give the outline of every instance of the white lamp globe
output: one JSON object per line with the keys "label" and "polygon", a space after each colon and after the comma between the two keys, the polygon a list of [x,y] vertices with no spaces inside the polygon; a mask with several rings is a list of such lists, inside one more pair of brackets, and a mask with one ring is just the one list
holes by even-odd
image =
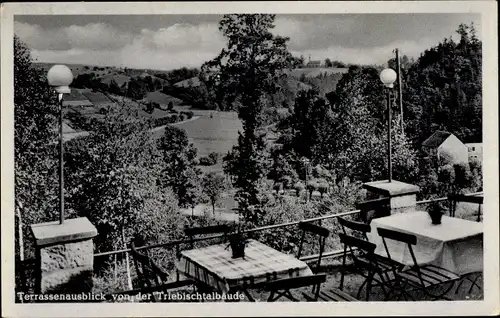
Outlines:
{"label": "white lamp globe", "polygon": [[397,75],[395,71],[394,70],[390,68],[385,68],[387,69],[382,70],[380,74],[380,79],[383,84],[387,87],[389,88],[393,88],[394,85],[393,84],[396,80],[397,79]]}
{"label": "white lamp globe", "polygon": [[63,94],[66,93],[70,93],[70,89],[69,86],[73,80],[73,75],[71,71],[67,66],[63,65],[53,65],[49,70],[47,74],[47,79],[50,86],[54,87],[57,93]]}

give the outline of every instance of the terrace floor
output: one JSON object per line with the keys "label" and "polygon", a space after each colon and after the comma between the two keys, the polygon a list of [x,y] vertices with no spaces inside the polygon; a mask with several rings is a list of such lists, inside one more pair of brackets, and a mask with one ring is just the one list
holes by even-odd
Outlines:
{"label": "terrace floor", "polygon": [[[478,275],[480,276],[477,281],[477,285],[481,286],[481,291],[475,286],[469,294],[471,283],[467,281],[460,285],[458,289],[459,281],[455,282],[453,287],[445,296],[453,301],[478,300],[483,300],[483,289],[482,291],[483,281],[480,273],[469,276],[473,279]],[[343,290],[354,297],[357,297],[358,290],[365,280],[361,275],[352,273],[346,273],[344,280],[344,286]],[[341,273],[337,265],[334,270],[325,269],[323,272],[327,273],[327,281],[320,286],[322,291],[333,289],[338,289],[341,277]],[[369,302],[381,302],[386,301],[383,290],[378,286],[374,286],[371,290]],[[268,291],[254,289],[248,292],[256,302],[263,302],[267,301]],[[311,287],[293,290],[292,293],[299,301],[307,301],[302,294],[302,292],[311,292]],[[411,294],[416,301],[431,301],[432,299],[420,291],[412,291]],[[444,285],[431,289],[431,292],[439,294],[451,285]],[[190,293],[194,293],[194,288],[190,287],[168,292]],[[358,300],[365,301],[365,289],[364,287]],[[387,301],[397,301],[398,294],[394,293]],[[291,301],[283,297],[276,301],[287,302]],[[249,301],[246,297],[244,301]],[[213,300],[217,302],[222,300]]]}

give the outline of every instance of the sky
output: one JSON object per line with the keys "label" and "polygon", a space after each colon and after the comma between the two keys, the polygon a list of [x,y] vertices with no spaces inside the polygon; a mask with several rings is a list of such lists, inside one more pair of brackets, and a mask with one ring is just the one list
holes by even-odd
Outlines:
{"label": "sky", "polygon": [[[26,15],[16,15],[14,21],[14,33],[32,49],[32,56],[39,62],[82,64],[168,70],[183,67],[200,67],[202,63],[215,57],[227,43],[217,27],[222,15],[204,15],[80,15],[76,16]],[[310,14],[276,15],[274,34],[289,37],[288,48],[293,55],[323,61],[328,58],[346,63],[369,64],[384,64],[391,58],[393,49],[399,48],[402,54],[417,58],[424,50],[436,45],[445,38],[450,37],[457,38],[455,31],[460,23],[474,23],[480,39],[481,18],[479,14],[445,13],[393,14]]]}

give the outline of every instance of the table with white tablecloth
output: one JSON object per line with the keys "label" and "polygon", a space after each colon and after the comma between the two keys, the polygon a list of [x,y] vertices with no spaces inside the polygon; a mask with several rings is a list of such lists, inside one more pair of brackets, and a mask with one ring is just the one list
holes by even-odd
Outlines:
{"label": "table with white tablecloth", "polygon": [[[377,232],[378,227],[415,235],[418,243],[413,247],[417,261],[421,265],[432,264],[446,269],[460,275],[473,272],[480,272],[483,268],[483,224],[467,220],[444,216],[440,225],[433,225],[427,211],[414,211],[410,212],[397,214],[372,220],[371,225],[372,229],[368,236],[369,240],[377,245],[375,253],[382,256],[387,256],[382,239]],[[414,265],[407,244],[388,239],[386,239],[391,258],[400,263],[407,265]]]}

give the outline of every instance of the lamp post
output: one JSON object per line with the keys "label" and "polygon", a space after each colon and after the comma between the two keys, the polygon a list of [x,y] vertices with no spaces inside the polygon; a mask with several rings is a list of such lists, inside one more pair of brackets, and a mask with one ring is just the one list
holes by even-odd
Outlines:
{"label": "lamp post", "polygon": [[305,157],[302,160],[305,166],[305,180],[306,196],[306,202],[308,201],[307,188],[308,171],[309,159]]}
{"label": "lamp post", "polygon": [[385,68],[387,69],[382,70],[380,74],[380,79],[383,84],[386,88],[387,96],[387,109],[388,127],[387,134],[388,142],[387,146],[388,146],[387,150],[388,158],[388,179],[389,183],[392,182],[392,161],[391,138],[391,125],[392,121],[391,114],[391,90],[394,86],[394,83],[397,78],[397,74],[394,70],[390,68]]}
{"label": "lamp post", "polygon": [[54,65],[48,70],[47,77],[48,83],[55,91],[58,95],[59,111],[59,146],[60,150],[59,163],[59,184],[60,206],[59,204],[60,211],[59,216],[60,220],[59,223],[63,224],[64,222],[64,164],[63,157],[64,153],[63,140],[63,95],[71,92],[69,86],[73,80],[73,75],[70,69],[64,65]]}

